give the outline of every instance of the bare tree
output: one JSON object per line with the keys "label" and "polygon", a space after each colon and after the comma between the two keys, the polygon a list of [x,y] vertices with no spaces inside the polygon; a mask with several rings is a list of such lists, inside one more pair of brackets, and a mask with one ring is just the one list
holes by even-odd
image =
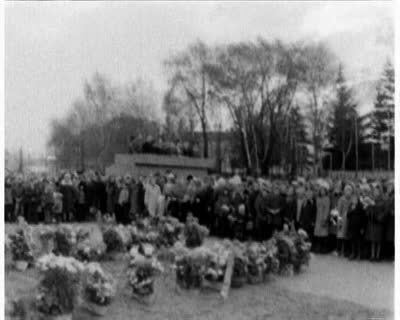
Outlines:
{"label": "bare tree", "polygon": [[322,43],[316,43],[305,47],[302,55],[305,60],[306,68],[304,83],[308,102],[307,103],[308,110],[307,115],[309,120],[311,132],[311,139],[314,151],[313,160],[313,165],[314,173],[316,174],[321,164],[323,147],[326,140],[327,126],[327,105],[334,81],[335,71],[335,58],[327,46]]}
{"label": "bare tree", "polygon": [[201,126],[203,141],[203,157],[208,158],[208,137],[207,132],[209,124],[208,121],[208,116],[210,105],[209,94],[209,77],[207,71],[207,66],[211,61],[212,57],[211,50],[202,42],[198,41],[182,52],[165,61],[165,65],[170,73],[170,79],[169,81],[171,88],[176,87],[180,87],[197,114]]}

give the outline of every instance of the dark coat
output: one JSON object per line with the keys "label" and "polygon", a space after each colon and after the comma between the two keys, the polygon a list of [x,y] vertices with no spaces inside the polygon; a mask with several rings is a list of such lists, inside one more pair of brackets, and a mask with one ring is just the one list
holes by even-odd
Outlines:
{"label": "dark coat", "polygon": [[60,189],[61,193],[63,196],[63,211],[66,213],[74,212],[75,208],[75,204],[78,198],[77,191],[72,185],[61,185]]}
{"label": "dark coat", "polygon": [[387,213],[385,221],[385,232],[386,238],[385,236],[387,242],[394,242],[395,227],[394,208],[394,193],[389,196],[390,197],[386,200],[387,212]]}
{"label": "dark coat", "polygon": [[283,214],[282,214],[284,222],[286,223],[290,223],[294,221],[296,217],[297,207],[297,201],[295,197],[294,196],[289,198],[286,198],[283,209]]}
{"label": "dark coat", "polygon": [[383,235],[384,237],[384,225],[387,214],[387,207],[384,198],[379,198],[375,200],[375,204],[367,208],[367,214],[368,218],[367,227],[367,232],[366,236],[368,241],[380,242],[384,240]]}
{"label": "dark coat", "polygon": [[313,233],[313,229],[315,224],[316,214],[316,204],[314,199],[310,200],[306,200],[303,202],[298,223],[298,226],[306,231],[310,235],[314,234]]}
{"label": "dark coat", "polygon": [[367,219],[366,212],[363,207],[360,201],[358,201],[356,205],[351,204],[348,211],[347,216],[348,237],[351,239],[355,240],[357,239],[361,239],[365,233],[365,231],[367,223]]}

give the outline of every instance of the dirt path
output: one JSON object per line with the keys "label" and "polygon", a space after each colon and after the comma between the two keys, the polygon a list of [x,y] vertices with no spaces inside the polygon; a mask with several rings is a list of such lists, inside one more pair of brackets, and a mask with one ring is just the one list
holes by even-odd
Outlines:
{"label": "dirt path", "polygon": [[370,308],[379,309],[393,310],[394,300],[394,262],[378,262],[372,263],[368,261],[351,261],[331,255],[315,255],[310,263],[309,269],[304,273],[294,277],[288,278],[281,277],[277,285],[295,292],[311,293],[336,299],[341,299],[351,301]]}

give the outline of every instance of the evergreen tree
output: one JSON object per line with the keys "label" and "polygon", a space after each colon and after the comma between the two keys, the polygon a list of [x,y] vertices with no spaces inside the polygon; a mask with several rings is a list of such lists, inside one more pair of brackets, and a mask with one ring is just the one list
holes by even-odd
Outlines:
{"label": "evergreen tree", "polygon": [[383,74],[377,86],[377,91],[374,106],[374,110],[372,114],[372,137],[379,142],[382,150],[388,150],[388,166],[391,167],[390,164],[391,158],[394,153],[391,148],[394,144],[394,70],[391,63],[387,62],[385,66]]}
{"label": "evergreen tree", "polygon": [[298,106],[294,106],[291,110],[289,114],[289,131],[288,133],[289,139],[288,143],[291,162],[291,175],[294,176],[298,173],[299,169],[302,171],[307,167],[312,164],[308,159],[310,155],[307,146],[311,144],[307,137],[307,128],[306,121],[304,115],[300,112],[300,108]]}
{"label": "evergreen tree", "polygon": [[358,106],[354,102],[352,90],[348,86],[344,77],[342,64],[340,65],[336,82],[336,90],[334,102],[333,101],[331,112],[331,121],[329,131],[329,139],[335,153],[340,154],[341,162],[341,169],[346,170],[346,159],[355,143],[355,135],[356,121],[359,121],[356,107]]}

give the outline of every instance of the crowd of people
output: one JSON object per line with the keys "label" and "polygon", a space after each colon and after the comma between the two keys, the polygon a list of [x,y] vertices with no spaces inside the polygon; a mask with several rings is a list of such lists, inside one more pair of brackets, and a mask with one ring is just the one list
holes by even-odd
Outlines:
{"label": "crowd of people", "polygon": [[140,134],[136,136],[133,135],[129,137],[128,142],[128,150],[130,154],[137,153],[147,153],[163,155],[169,155],[186,156],[191,157],[200,156],[200,150],[198,144],[189,143],[188,141],[182,141],[178,139],[175,141],[167,139],[160,135],[157,139],[150,135],[144,137]]}
{"label": "crowd of people", "polygon": [[118,223],[128,224],[133,220],[144,216],[171,215],[184,222],[189,214],[195,216],[201,224],[209,228],[211,235],[224,238],[236,238],[240,240],[266,240],[277,230],[303,228],[311,239],[314,252],[323,253],[331,252],[352,259],[369,259],[374,261],[382,259],[394,259],[394,191],[393,180],[382,180],[354,179],[347,181],[324,179],[310,179],[298,178],[292,181],[285,179],[268,180],[263,178],[245,177],[236,174],[230,177],[212,175],[199,178],[191,176],[177,178],[172,172],[158,173],[134,180],[128,173],[124,176],[105,176],[97,172],[90,171],[76,173],[66,172],[54,177],[34,175],[7,175],[5,183],[5,222],[15,222],[18,216],[23,216],[29,223],[80,222],[93,220],[99,215],[113,215]]}

